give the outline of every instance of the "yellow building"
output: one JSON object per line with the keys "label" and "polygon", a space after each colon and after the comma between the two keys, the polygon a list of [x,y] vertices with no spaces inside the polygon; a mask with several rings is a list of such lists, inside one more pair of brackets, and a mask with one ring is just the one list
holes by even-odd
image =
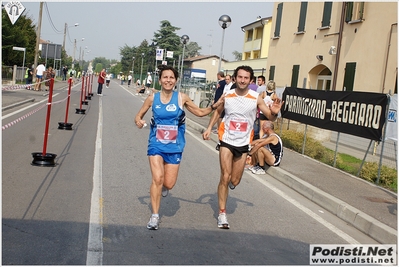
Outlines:
{"label": "yellow building", "polygon": [[225,63],[222,68],[226,74],[232,74],[237,67],[242,65],[246,65],[251,66],[254,70],[255,77],[256,76],[262,75],[266,76],[266,69],[267,61],[269,50],[270,37],[272,26],[272,17],[267,17],[263,18],[259,17],[257,20],[241,27],[241,29],[244,33],[242,56],[242,61],[234,61]]}
{"label": "yellow building", "polygon": [[279,87],[287,86],[325,90],[339,90],[387,93],[397,93],[397,62],[398,56],[397,15],[398,7],[396,2],[278,2],[274,6],[272,28],[269,35],[270,43],[267,61],[267,72],[266,79],[274,79]]}

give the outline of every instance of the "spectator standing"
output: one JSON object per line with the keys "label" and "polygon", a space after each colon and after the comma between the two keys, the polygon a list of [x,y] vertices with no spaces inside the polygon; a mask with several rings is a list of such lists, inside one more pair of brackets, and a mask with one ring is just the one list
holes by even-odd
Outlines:
{"label": "spectator standing", "polygon": [[[31,67],[28,67],[27,67],[25,75],[26,83],[29,86],[26,88],[30,90],[31,88],[31,86],[30,86],[32,83],[33,75],[33,71]],[[29,66],[29,64],[27,65]]]}
{"label": "spectator standing", "polygon": [[[271,80],[269,81],[268,82],[266,88],[268,89],[260,94],[261,97],[264,101],[267,106],[271,106],[272,105],[274,100],[277,98],[277,94],[275,92],[275,87],[276,89],[275,82]],[[268,120],[268,118],[264,115],[262,111],[259,112],[259,117],[260,125],[263,125],[264,122]],[[259,137],[262,137],[264,133],[263,134],[262,126],[259,131]]]}
{"label": "spectator standing", "polygon": [[99,75],[98,78],[98,84],[97,95],[102,96],[102,92],[104,81],[105,83],[106,74],[105,69],[102,69],[102,70]]}
{"label": "spectator standing", "polygon": [[157,230],[159,226],[159,211],[161,200],[161,195],[167,197],[168,191],[173,188],[176,183],[179,169],[185,144],[185,108],[193,114],[200,117],[210,114],[216,107],[222,103],[223,99],[212,105],[206,108],[200,108],[194,104],[188,95],[174,90],[178,77],[178,73],[176,69],[167,65],[158,65],[159,73],[159,80],[161,87],[161,91],[150,95],[146,99],[135,117],[135,123],[138,128],[143,128],[147,124],[143,118],[149,109],[152,109],[152,114],[148,144],[147,157],[148,155],[152,177],[152,182],[150,188],[152,214],[147,225],[148,230]]}
{"label": "spectator standing", "polygon": [[132,80],[132,76],[130,73],[128,76],[128,86],[129,88]]}
{"label": "spectator standing", "polygon": [[45,82],[46,90],[47,92],[50,88],[50,80],[55,77],[55,72],[53,70],[51,66],[50,66],[45,73],[45,79],[46,81]]}
{"label": "spectator standing", "polygon": [[224,229],[230,229],[226,214],[226,206],[228,195],[228,188],[233,189],[240,183],[244,169],[249,149],[249,145],[252,141],[253,133],[253,127],[258,107],[266,116],[272,120],[276,119],[283,103],[280,99],[276,99],[270,107],[267,106],[257,92],[249,89],[249,85],[254,76],[253,68],[247,66],[238,66],[233,75],[236,79],[237,88],[228,92],[225,97],[223,102],[214,112],[207,128],[203,135],[204,140],[208,140],[213,126],[224,109],[225,113],[218,135],[220,142],[219,154],[220,168],[220,180],[218,186],[218,202],[219,206],[218,227]]}
{"label": "spectator standing", "polygon": [[65,81],[67,80],[68,67],[66,66],[64,66],[62,70],[63,74],[63,76],[62,80]]}
{"label": "spectator standing", "polygon": [[125,76],[126,75],[122,74],[121,79],[121,84],[122,86],[125,80]]}
{"label": "spectator standing", "polygon": [[250,89],[256,92],[258,87],[256,83],[256,77],[254,76],[251,80],[251,82],[248,87]]}
{"label": "spectator standing", "polygon": [[258,75],[257,82],[258,80],[258,85],[257,92],[260,93],[264,91],[266,91],[265,76],[261,75],[259,77]]}
{"label": "spectator standing", "polygon": [[[218,83],[217,86],[214,99],[214,103],[216,103],[223,94],[226,83],[225,78],[224,72],[223,71],[219,71],[217,74]],[[217,129],[219,129],[220,123],[222,121],[222,117],[224,114],[224,112],[223,112],[218,120],[217,125]],[[217,131],[219,130],[215,130],[214,133],[217,134]]]}
{"label": "spectator standing", "polygon": [[147,74],[146,83],[145,81],[146,86],[147,94],[150,94],[150,91],[149,90],[152,83],[152,79],[151,74],[149,71]]}
{"label": "spectator standing", "polygon": [[233,84],[232,77],[232,76],[228,74],[225,76],[225,80],[226,84],[224,88],[224,92],[222,93],[227,93],[231,88]]}
{"label": "spectator standing", "polygon": [[36,78],[35,91],[40,91],[41,89],[41,83],[43,80],[43,76],[46,70],[45,65],[45,63],[40,63],[36,68],[35,72]]}

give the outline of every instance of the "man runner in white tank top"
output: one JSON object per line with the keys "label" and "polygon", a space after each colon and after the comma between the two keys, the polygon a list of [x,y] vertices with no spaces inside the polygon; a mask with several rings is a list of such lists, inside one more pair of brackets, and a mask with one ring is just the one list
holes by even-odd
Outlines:
{"label": "man runner in white tank top", "polygon": [[218,135],[220,142],[219,157],[221,173],[218,188],[218,200],[219,206],[218,227],[224,229],[229,229],[229,224],[226,215],[226,205],[228,194],[228,185],[232,190],[239,184],[244,170],[249,147],[254,135],[253,125],[256,118],[257,107],[271,120],[275,121],[283,103],[278,97],[271,106],[267,106],[258,93],[248,88],[250,81],[254,78],[254,73],[252,68],[248,66],[240,66],[233,72],[236,79],[236,88],[226,93],[224,103],[215,110],[207,129],[203,134],[204,140],[209,140],[212,128],[224,109],[225,115],[218,130]]}

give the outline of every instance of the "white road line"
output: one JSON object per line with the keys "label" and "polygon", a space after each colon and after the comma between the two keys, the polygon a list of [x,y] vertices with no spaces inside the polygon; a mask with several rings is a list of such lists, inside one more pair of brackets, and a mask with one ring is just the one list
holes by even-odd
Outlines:
{"label": "white road line", "polygon": [[89,225],[88,246],[87,252],[86,265],[102,265],[103,257],[103,245],[102,241],[103,235],[103,209],[102,186],[102,134],[103,118],[102,99],[103,98],[99,97],[99,116],[97,130],[95,153],[94,161],[93,184],[93,188],[91,200],[90,221]]}
{"label": "white road line", "polygon": [[[360,244],[359,242],[324,219],[312,211],[308,208],[302,205],[297,201],[286,194],[268,182],[251,173],[247,173],[253,178],[261,183],[289,202],[300,210],[302,211],[334,233],[346,241],[350,244]],[[186,132],[196,139],[200,142],[205,144],[208,148],[212,150],[213,152],[218,153],[215,148],[206,143],[209,143],[201,139],[198,136],[191,132],[186,130]]]}

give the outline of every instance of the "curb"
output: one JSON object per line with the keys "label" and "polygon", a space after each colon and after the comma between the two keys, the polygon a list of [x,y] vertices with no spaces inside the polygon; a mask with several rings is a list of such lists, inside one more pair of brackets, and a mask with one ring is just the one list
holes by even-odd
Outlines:
{"label": "curb", "polygon": [[19,106],[29,102],[34,102],[35,100],[35,98],[30,98],[32,99],[23,100],[25,101],[18,102],[2,108],[2,112],[3,111]]}
{"label": "curb", "polygon": [[[267,168],[266,173],[272,176],[279,181],[330,212],[377,241],[384,244],[396,244],[397,240],[397,231],[374,218],[357,209],[343,201],[331,195],[308,183],[280,168]],[[207,128],[187,118],[186,119],[187,126],[202,133]],[[216,135],[211,135],[211,139],[216,143],[219,141]]]}

